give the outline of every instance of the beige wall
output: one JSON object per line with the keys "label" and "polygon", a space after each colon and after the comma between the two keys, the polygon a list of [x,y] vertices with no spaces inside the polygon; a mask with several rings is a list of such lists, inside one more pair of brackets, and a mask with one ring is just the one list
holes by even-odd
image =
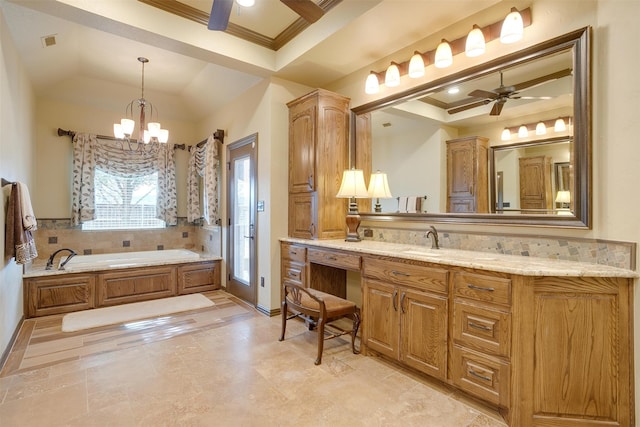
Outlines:
{"label": "beige wall", "polygon": [[[272,311],[280,307],[280,261],[279,238],[287,235],[288,165],[288,111],[286,103],[310,91],[312,88],[277,79],[263,81],[252,88],[233,102],[216,112],[199,125],[199,129],[225,129],[225,147],[251,134],[257,134],[258,181],[257,185],[258,201],[265,201],[265,211],[257,214],[256,240],[258,256],[257,277],[265,277],[265,286],[258,288],[258,305],[261,310]],[[226,229],[223,229],[223,258],[227,255]],[[226,265],[223,263],[223,285],[226,285]],[[226,223],[227,213],[224,209],[221,213],[223,218],[222,224]],[[226,200],[226,187],[223,186],[221,199]],[[223,183],[226,183],[226,168],[223,168]],[[223,163],[227,160],[226,148],[223,153]]]}
{"label": "beige wall", "polygon": [[[33,156],[35,145],[35,136],[33,131],[35,111],[34,112],[35,101],[32,89],[22,62],[18,55],[6,25],[5,18],[0,8],[0,177],[13,181],[24,182],[29,188],[33,188],[35,173]],[[5,233],[0,231],[0,253],[2,253],[2,263],[0,267],[0,357],[4,354],[23,315],[22,282],[22,268],[12,260],[7,260],[4,251]],[[4,229],[6,210],[6,201],[11,188],[7,187],[2,189],[2,197],[0,197],[0,222],[3,231]]]}

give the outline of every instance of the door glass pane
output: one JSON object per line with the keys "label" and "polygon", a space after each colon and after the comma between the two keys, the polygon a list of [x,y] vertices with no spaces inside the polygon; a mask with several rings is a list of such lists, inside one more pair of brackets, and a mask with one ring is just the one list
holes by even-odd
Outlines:
{"label": "door glass pane", "polygon": [[244,157],[234,161],[234,186],[235,192],[233,213],[234,217],[232,223],[234,227],[233,234],[234,238],[233,255],[233,273],[236,280],[248,286],[250,285],[250,257],[251,241],[250,237],[253,231],[250,226],[250,157]]}

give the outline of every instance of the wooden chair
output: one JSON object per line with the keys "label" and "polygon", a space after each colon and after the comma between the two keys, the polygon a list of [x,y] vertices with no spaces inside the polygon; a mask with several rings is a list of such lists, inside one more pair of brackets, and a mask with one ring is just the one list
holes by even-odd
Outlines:
{"label": "wooden chair", "polygon": [[[282,303],[282,331],[279,341],[284,341],[287,320],[297,317],[304,319],[307,323],[310,330],[317,326],[318,338],[318,346],[315,364],[320,365],[322,357],[324,340],[350,334],[353,354],[358,354],[355,345],[355,341],[360,322],[360,313],[355,303],[333,295],[309,288],[305,288],[291,283],[284,283],[284,297]],[[335,325],[329,325],[329,323],[346,316],[352,317],[353,326],[351,330],[345,330]],[[325,337],[325,326],[329,335]]]}

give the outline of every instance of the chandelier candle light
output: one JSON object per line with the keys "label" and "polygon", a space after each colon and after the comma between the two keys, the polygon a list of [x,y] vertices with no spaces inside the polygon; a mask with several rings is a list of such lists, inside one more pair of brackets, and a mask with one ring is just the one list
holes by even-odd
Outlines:
{"label": "chandelier candle light", "polygon": [[[140,109],[139,118],[139,136],[134,142],[147,144],[150,142],[166,143],[168,141],[169,131],[161,128],[161,124],[157,122],[152,122],[146,123],[147,109],[151,118],[153,118],[153,104],[144,98],[144,65],[150,61],[143,57],[137,57],[138,61],[142,64],[142,73],[141,98],[132,100],[127,106],[125,113],[126,117],[122,119],[120,123],[114,123],[114,136],[119,139],[124,139],[129,141],[133,133],[135,122],[133,118],[134,107],[137,105]],[[145,123],[147,128],[145,130]]]}
{"label": "chandelier candle light", "polygon": [[356,242],[361,240],[357,231],[360,224],[360,218],[355,198],[368,198],[369,194],[365,185],[363,171],[359,169],[351,169],[343,171],[343,176],[340,188],[336,197],[339,198],[349,198],[350,200],[348,213],[346,217],[347,231],[347,235],[345,241]]}

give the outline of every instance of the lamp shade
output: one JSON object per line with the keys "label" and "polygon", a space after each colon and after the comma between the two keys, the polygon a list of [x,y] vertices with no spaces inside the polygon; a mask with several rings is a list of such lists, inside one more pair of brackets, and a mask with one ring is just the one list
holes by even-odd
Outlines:
{"label": "lamp shade", "polygon": [[159,130],[158,141],[161,143],[167,143],[168,141],[169,135],[169,131],[166,129],[161,129]]}
{"label": "lamp shade", "polygon": [[484,35],[481,29],[476,25],[474,25],[472,30],[469,33],[466,40],[465,51],[466,56],[471,57],[475,57],[481,55],[485,52],[485,40]]}
{"label": "lamp shade", "polygon": [[251,7],[255,5],[255,0],[237,0],[235,1],[239,4],[238,5],[245,7]]}
{"label": "lamp shade", "polygon": [[385,85],[389,87],[394,87],[400,85],[400,73],[398,65],[396,63],[392,62],[390,66],[387,68],[385,76]]}
{"label": "lamp shade", "polygon": [[409,64],[408,74],[410,78],[419,78],[425,75],[425,66],[424,61],[422,56],[419,52],[415,52],[411,58]]}
{"label": "lamp shade", "polygon": [[387,174],[379,171],[371,174],[371,177],[368,190],[369,196],[373,198],[390,198],[394,196],[392,196],[388,185]]}
{"label": "lamp shade", "polygon": [[368,94],[373,94],[378,93],[379,89],[379,82],[378,77],[376,73],[372,71],[367,77],[365,84],[365,93]]}
{"label": "lamp shade", "polygon": [[343,176],[340,188],[336,197],[341,198],[368,198],[369,196],[364,179],[363,171],[359,169],[352,169],[343,171]]}
{"label": "lamp shade", "polygon": [[443,38],[441,42],[437,47],[435,55],[434,64],[437,68],[445,68],[453,64],[452,52],[451,48],[448,42]]}
{"label": "lamp shade", "polygon": [[128,136],[132,135],[135,124],[134,120],[128,119],[122,119],[121,122],[121,129],[124,135]]}
{"label": "lamp shade", "polygon": [[509,129],[507,128],[505,128],[502,132],[501,136],[501,140],[503,141],[507,141],[511,139],[511,133]]}
{"label": "lamp shade", "polygon": [[571,199],[570,195],[570,191],[566,190],[561,190],[557,192],[557,195],[555,201],[557,203],[570,203]]}
{"label": "lamp shade", "polygon": [[513,43],[518,41],[522,39],[523,35],[524,27],[522,17],[518,11],[514,6],[510,12],[505,19],[501,28],[500,41],[505,44]]}
{"label": "lamp shade", "polygon": [[124,139],[125,137],[122,127],[120,123],[115,123],[113,126],[114,133],[114,137],[120,139]]}
{"label": "lamp shade", "polygon": [[535,134],[538,135],[545,135],[546,133],[546,126],[544,122],[538,122],[535,129]]}
{"label": "lamp shade", "polygon": [[554,131],[557,132],[562,132],[566,130],[566,125],[563,119],[562,118],[558,118],[555,122],[554,127]]}
{"label": "lamp shade", "polygon": [[518,137],[522,138],[526,138],[528,135],[528,129],[525,125],[521,125],[518,130]]}

